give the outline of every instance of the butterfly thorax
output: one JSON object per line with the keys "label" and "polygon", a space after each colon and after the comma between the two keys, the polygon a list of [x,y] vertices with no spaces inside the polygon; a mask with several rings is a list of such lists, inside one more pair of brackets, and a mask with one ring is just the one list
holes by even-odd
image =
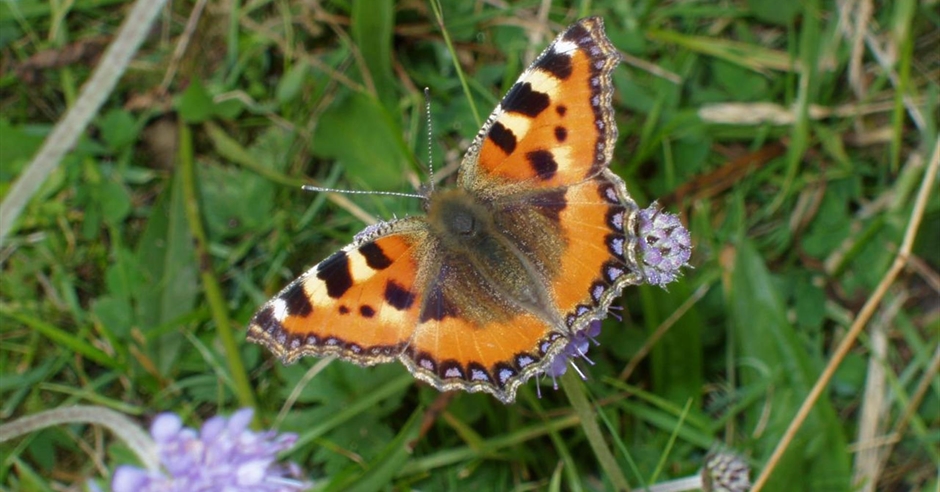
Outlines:
{"label": "butterfly thorax", "polygon": [[[498,214],[493,212],[493,205],[460,188],[433,193],[430,198],[427,218],[430,232],[438,244],[442,263],[467,271],[456,277],[463,279],[476,277],[489,287],[486,297],[491,297],[496,306],[477,303],[456,302],[455,305],[470,306],[461,314],[482,323],[495,319],[512,317],[523,311],[527,311],[547,321],[554,322],[551,312],[551,298],[545,286],[545,280],[537,269],[503,232],[495,221]],[[444,295],[457,298],[470,294],[473,287],[462,288],[457,278],[449,278],[446,271],[429,281],[440,283],[437,287],[444,290]]]}

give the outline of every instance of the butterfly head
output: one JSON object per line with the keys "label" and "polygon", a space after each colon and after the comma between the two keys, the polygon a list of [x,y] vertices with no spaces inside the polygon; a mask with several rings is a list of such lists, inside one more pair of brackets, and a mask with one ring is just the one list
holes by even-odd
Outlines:
{"label": "butterfly head", "polygon": [[432,228],[444,242],[452,242],[454,246],[471,242],[487,234],[492,225],[492,215],[482,203],[464,190],[458,188],[440,191],[431,195],[428,200],[428,220]]}

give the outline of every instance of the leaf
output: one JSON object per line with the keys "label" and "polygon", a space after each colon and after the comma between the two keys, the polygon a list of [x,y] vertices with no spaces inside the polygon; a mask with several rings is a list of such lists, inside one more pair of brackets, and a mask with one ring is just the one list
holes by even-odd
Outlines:
{"label": "leaf", "polygon": [[273,205],[274,190],[271,182],[243,169],[210,165],[197,167],[197,176],[200,183],[199,190],[203,207],[203,213],[210,237],[223,239],[249,231],[262,230],[269,226]]}
{"label": "leaf", "polygon": [[[705,385],[702,340],[703,323],[695,311],[689,311],[677,321],[653,348],[650,356],[654,393],[681,407],[691,398],[699,401],[701,397],[701,388]],[[691,294],[685,281],[681,281],[670,285],[668,292],[658,287],[645,285],[640,287],[644,317],[647,325],[647,334],[651,335]]]}
{"label": "leaf", "polygon": [[767,98],[768,82],[766,77],[739,65],[722,60],[716,60],[713,65],[712,70],[714,77],[714,82],[723,89],[724,95],[734,101],[759,101]]}
{"label": "leaf", "polygon": [[99,297],[92,302],[91,307],[92,313],[105,328],[109,332],[123,339],[128,339],[130,335],[130,329],[134,320],[131,303],[125,298],[121,296],[104,295]]}
{"label": "leaf", "polygon": [[[28,454],[42,470],[40,474],[30,464],[22,460],[14,460],[16,476],[19,480],[17,490],[24,492],[52,492],[56,490],[49,486],[48,477],[51,471],[55,469],[56,463],[55,454],[62,451],[59,447],[62,443],[61,433],[50,430],[33,432],[32,441],[28,443]],[[49,436],[56,435],[57,440]],[[72,447],[66,444],[67,447]]]}
{"label": "leaf", "polygon": [[96,194],[98,199],[98,203],[102,211],[102,216],[105,222],[111,225],[119,225],[127,217],[131,210],[131,197],[126,187],[121,183],[109,180],[106,180],[99,185]]}
{"label": "leaf", "polygon": [[211,96],[198,78],[193,78],[181,97],[176,101],[176,108],[184,122],[191,123],[196,123],[204,121],[210,118],[214,112],[214,103]]}
{"label": "leaf", "polygon": [[820,287],[813,284],[811,277],[806,276],[796,280],[796,286],[794,290],[794,299],[796,319],[798,326],[816,333],[821,327],[826,315],[826,292]]}
{"label": "leaf", "polygon": [[[175,175],[171,186],[166,187],[153,208],[136,253],[145,278],[138,291],[136,301],[139,323],[145,335],[150,330],[193,310],[201,292],[192,238],[185,217],[180,175]],[[165,374],[178,357],[183,338],[174,332],[158,338],[152,346],[161,372]]]}
{"label": "leaf", "polygon": [[112,150],[120,150],[132,144],[137,140],[138,132],[138,128],[135,120],[129,112],[122,109],[115,109],[110,111],[101,118],[98,124],[102,137]]}
{"label": "leaf", "polygon": [[219,118],[227,120],[233,120],[239,116],[245,109],[245,103],[239,99],[228,99],[217,102],[214,107],[214,114],[218,116]]}
{"label": "leaf", "polygon": [[362,75],[370,77],[379,97],[388,108],[395,109],[394,90],[397,85],[393,76],[391,47],[394,19],[394,3],[390,0],[354,0],[352,8],[352,36],[357,45],[368,73]]}
{"label": "leaf", "polygon": [[319,157],[336,160],[346,167],[348,175],[364,181],[369,189],[394,191],[404,184],[405,172],[410,160],[407,154],[400,127],[395,123],[377,100],[362,94],[353,94],[332,106],[321,118],[317,128],[313,150]]}
{"label": "leaf", "polygon": [[309,72],[309,64],[302,60],[293,65],[285,75],[278,82],[275,92],[275,96],[278,102],[282,104],[289,103],[298,97]]}
{"label": "leaf", "polygon": [[93,345],[83,337],[68,331],[31,315],[11,311],[5,308],[0,308],[0,315],[11,318],[48,338],[58,345],[78,355],[83,356],[100,365],[109,368],[124,369],[121,363]]}
{"label": "leaf", "polygon": [[796,16],[803,7],[803,2],[794,1],[796,2],[773,0],[748,0],[747,3],[754,15],[761,20],[777,24],[781,26],[791,26]]}
{"label": "leaf", "polygon": [[408,420],[401,428],[397,436],[382,449],[378,457],[368,464],[366,472],[354,480],[346,481],[334,480],[326,490],[331,491],[338,490],[356,492],[367,492],[385,490],[407,461],[411,457],[412,453],[409,443],[418,437],[420,427],[422,411],[418,409],[413,412]]}
{"label": "leaf", "polygon": [[824,258],[838,247],[851,232],[851,222],[846,209],[846,202],[834,192],[827,190],[816,216],[801,241],[802,247],[807,254],[820,259]]}
{"label": "leaf", "polygon": [[[819,372],[808,356],[808,350],[787,319],[785,308],[774,281],[752,243],[746,239],[742,239],[734,257],[733,268],[727,288],[733,333],[738,359],[754,361],[747,366],[765,368],[769,373],[746,369],[741,371],[741,380],[744,385],[761,384],[769,377],[777,381],[772,410],[767,430],[768,435],[759,442],[765,446],[762,453],[769,453],[795,414],[798,407],[811,388]],[[783,461],[776,469],[772,483],[767,490],[816,490],[822,483],[848,483],[850,477],[846,438],[842,433],[842,424],[828,399],[821,398],[786,453]],[[762,405],[753,405],[746,411],[747,425],[753,428],[766,416]]]}
{"label": "leaf", "polygon": [[[370,461],[376,459],[380,449],[394,438],[394,431],[373,412],[365,412],[345,424],[337,427],[327,434],[326,439],[332,442],[340,442],[345,443],[344,448],[346,452],[355,454],[365,461]],[[351,465],[347,454],[339,454],[329,447],[321,447],[313,452],[313,458],[318,468],[322,468],[325,476],[333,476],[341,473]],[[336,414],[340,408],[331,408],[329,414]],[[320,420],[326,420],[330,415],[321,415]],[[358,463],[355,467],[361,471],[361,467]]]}
{"label": "leaf", "polygon": [[0,118],[0,157],[0,183],[10,182],[17,176],[28,161],[38,150],[44,139],[44,135],[28,129],[21,125],[12,125],[4,118]]}
{"label": "leaf", "polygon": [[140,325],[133,307],[132,299],[139,296],[139,291],[145,283],[146,278],[136,257],[130,251],[118,246],[112,254],[112,261],[105,273],[105,282],[108,294],[99,297],[92,303],[92,311],[105,328],[106,332],[111,333],[122,341],[129,340],[131,328]]}

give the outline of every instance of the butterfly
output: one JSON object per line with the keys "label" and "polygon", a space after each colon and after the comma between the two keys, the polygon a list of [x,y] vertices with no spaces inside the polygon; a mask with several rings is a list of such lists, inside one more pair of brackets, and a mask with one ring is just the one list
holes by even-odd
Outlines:
{"label": "butterfly", "polygon": [[248,339],[267,348],[287,364],[303,356],[334,356],[363,366],[400,360],[415,377],[442,391],[488,392],[504,403],[511,403],[521,383],[545,370],[573,337],[602,317],[625,286],[641,283],[642,273],[635,254],[637,209],[622,179],[608,169],[618,134],[612,106],[612,73],[622,58],[604,32],[603,19],[594,16],[580,20],[561,33],[521,75],[483,125],[461,160],[455,188],[430,191],[425,200],[426,214],[373,224],[355,236],[353,242],[317,264],[267,302],[249,321]]}

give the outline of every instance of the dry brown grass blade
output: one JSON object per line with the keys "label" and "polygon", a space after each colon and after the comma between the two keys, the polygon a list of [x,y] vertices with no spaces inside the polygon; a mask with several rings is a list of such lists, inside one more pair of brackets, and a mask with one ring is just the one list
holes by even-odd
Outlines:
{"label": "dry brown grass blade", "polygon": [[784,154],[787,150],[782,144],[772,143],[758,150],[739,157],[710,172],[696,176],[669,194],[656,200],[665,207],[674,204],[680,204],[688,197],[693,201],[714,196],[735,185],[746,175],[761,167],[771,160]]}
{"label": "dry brown grass blade", "polygon": [[858,337],[873,315],[890,287],[907,264],[929,197],[935,186],[934,182],[940,162],[940,138],[936,138],[932,154],[921,184],[901,246],[891,266],[871,296],[862,308],[846,335],[834,352],[832,357],[801,406],[763,469],[753,485],[752,492],[759,492],[767,483],[773,471],[811,411],[816,402],[828,385],[840,364],[848,354]]}

